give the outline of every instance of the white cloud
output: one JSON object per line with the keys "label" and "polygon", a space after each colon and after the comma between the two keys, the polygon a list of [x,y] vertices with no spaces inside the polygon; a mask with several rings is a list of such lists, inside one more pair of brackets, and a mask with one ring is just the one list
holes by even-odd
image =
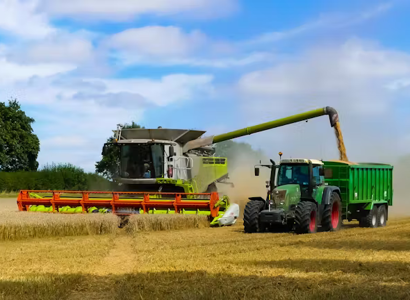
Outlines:
{"label": "white cloud", "polygon": [[173,16],[179,14],[193,15],[197,17],[203,17],[212,18],[225,15],[237,9],[237,0],[175,0],[171,1],[167,0],[152,0],[148,1],[134,0],[119,0],[115,1],[109,0],[73,0],[69,1],[63,0],[42,0],[39,9],[43,10],[53,15],[60,16],[66,16],[105,20],[124,21],[129,20],[141,15]]}
{"label": "white cloud", "polygon": [[112,48],[129,53],[137,55],[146,55],[155,57],[182,56],[189,54],[196,50],[205,44],[207,39],[200,31],[195,30],[189,33],[184,33],[180,28],[172,26],[149,26],[145,27],[129,29],[116,34],[109,38],[107,44]]}
{"label": "white cloud", "polygon": [[[243,108],[244,118],[250,125],[307,111],[313,109],[329,106],[335,107],[339,112],[348,152],[353,160],[375,160],[386,159],[397,154],[398,144],[402,137],[400,122],[395,122],[395,109],[403,99],[396,91],[385,87],[399,79],[410,77],[410,54],[385,49],[375,44],[353,39],[340,46],[324,47],[319,45],[292,60],[277,64],[263,70],[255,71],[242,76],[237,85],[237,93],[241,100],[237,103]],[[248,139],[257,145],[265,145],[265,150],[281,151],[294,156],[316,155],[320,152],[325,157],[337,158],[335,140],[327,119],[320,119],[304,123],[296,124],[253,136]]]}
{"label": "white cloud", "polygon": [[263,62],[266,63],[272,60],[274,56],[270,53],[252,51],[249,53],[243,53],[230,42],[214,40],[208,37],[200,31],[196,30],[189,32],[185,32],[180,28],[172,26],[149,26],[138,28],[132,28],[116,34],[106,39],[102,44],[102,49],[109,49],[113,50],[112,56],[119,60],[123,66],[136,65],[163,66],[190,65],[188,66],[219,68],[240,67]]}
{"label": "white cloud", "polygon": [[15,96],[22,105],[29,105],[32,109],[27,113],[36,120],[35,131],[40,138],[41,146],[39,161],[42,165],[53,162],[68,162],[85,168],[89,171],[94,171],[94,162],[100,159],[101,146],[112,133],[118,123],[122,123],[134,121],[138,122],[142,120],[144,111],[153,106],[163,106],[175,104],[184,101],[193,101],[203,93],[212,93],[212,76],[202,75],[173,74],[157,79],[142,78],[138,79],[127,79],[73,78],[67,75],[58,74],[54,76],[39,76],[31,78],[23,78],[6,86],[0,84],[0,98]]}
{"label": "white cloud", "polygon": [[[130,93],[136,93],[158,106],[163,106],[180,101],[186,101],[198,97],[202,94],[207,95],[212,92],[212,86],[213,76],[209,75],[197,75],[174,74],[170,75],[164,76],[159,80],[143,79],[138,79],[100,80],[107,86],[107,90],[113,93],[118,93],[122,91],[127,91]],[[100,81],[90,80],[91,83]]]}
{"label": "white cloud", "polygon": [[391,93],[384,85],[397,79],[410,74],[410,55],[404,53],[381,49],[374,45],[365,43],[356,39],[346,42],[342,47],[326,48],[317,47],[294,60],[274,66],[268,69],[248,73],[241,78],[238,86],[241,92],[249,95],[256,96],[270,102],[274,101],[265,99],[275,99],[279,102],[289,99],[300,101],[304,98],[317,103],[329,102],[338,103],[342,101],[357,112],[366,113],[382,112],[388,107]]}
{"label": "white cloud", "polygon": [[30,78],[34,76],[41,76],[39,77],[49,76],[60,73],[64,73],[75,69],[75,66],[71,64],[40,64],[42,63],[34,64],[19,64],[11,62],[4,58],[0,58],[0,86],[3,85],[3,89],[7,88],[6,84],[9,84],[19,80],[25,80]]}
{"label": "white cloud", "polygon": [[59,32],[57,35],[51,35],[45,39],[28,43],[23,43],[17,46],[10,48],[7,54],[7,57],[12,60],[21,63],[62,63],[79,64],[88,62],[93,59],[93,47],[90,40],[71,34]]}
{"label": "white cloud", "polygon": [[36,7],[38,3],[36,0],[28,0],[24,1],[18,0],[0,0],[0,32],[1,32],[10,36],[16,36],[29,39],[40,39],[54,32],[55,30],[48,22],[47,16],[42,12],[36,12]]}

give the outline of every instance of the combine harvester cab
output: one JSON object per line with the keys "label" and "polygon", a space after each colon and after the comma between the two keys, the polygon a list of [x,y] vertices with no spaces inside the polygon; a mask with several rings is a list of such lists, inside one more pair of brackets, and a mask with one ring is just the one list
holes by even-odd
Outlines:
{"label": "combine harvester cab", "polygon": [[259,132],[321,116],[328,115],[332,126],[338,121],[336,110],[330,107],[326,107],[218,135],[200,138],[206,132],[195,130],[167,129],[160,128],[154,129],[124,129],[120,124],[114,132],[116,136],[115,142],[104,144],[102,154],[114,152],[118,154],[119,168],[119,176],[114,181],[117,185],[113,192],[91,191],[21,191],[18,197],[18,208],[23,211],[33,211],[67,213],[114,213],[118,215],[128,215],[137,213],[160,214],[199,214],[208,215],[211,225],[218,226],[234,225],[239,215],[239,205],[231,202],[227,196],[220,195],[217,190],[217,184],[227,183],[228,175],[227,157],[215,157],[215,151],[214,144]]}

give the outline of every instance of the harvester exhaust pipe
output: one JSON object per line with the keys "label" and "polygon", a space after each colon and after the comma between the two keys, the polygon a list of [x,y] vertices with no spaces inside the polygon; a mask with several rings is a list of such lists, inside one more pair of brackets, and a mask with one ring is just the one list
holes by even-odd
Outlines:
{"label": "harvester exhaust pipe", "polygon": [[248,127],[234,131],[210,137],[193,140],[186,143],[183,150],[185,152],[189,150],[202,147],[207,146],[229,140],[259,132],[264,131],[271,129],[314,118],[328,114],[331,127],[335,127],[339,120],[338,113],[334,108],[328,106],[326,107],[298,114],[280,119],[267,122],[261,124]]}

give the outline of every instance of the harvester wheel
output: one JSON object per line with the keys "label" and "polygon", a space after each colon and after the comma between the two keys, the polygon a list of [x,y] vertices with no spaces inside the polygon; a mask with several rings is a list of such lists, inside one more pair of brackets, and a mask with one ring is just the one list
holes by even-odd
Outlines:
{"label": "harvester wheel", "polygon": [[374,206],[372,210],[368,211],[367,210],[359,222],[359,226],[361,227],[365,227],[374,228],[378,227],[378,210],[377,206]]}
{"label": "harvester wheel", "polygon": [[312,233],[317,233],[317,207],[315,203],[308,201],[302,201],[297,205],[295,213],[295,231],[297,234]]}
{"label": "harvester wheel", "polygon": [[324,231],[336,231],[340,229],[342,222],[342,205],[340,197],[337,192],[333,192],[330,199],[330,203],[324,207],[322,218],[322,227]]}
{"label": "harvester wheel", "polygon": [[381,227],[385,227],[386,225],[387,216],[386,207],[385,205],[380,205],[378,209],[378,217],[377,215],[378,222],[378,226]]}
{"label": "harvester wheel", "polygon": [[244,229],[245,233],[254,233],[259,231],[259,213],[263,208],[265,203],[261,201],[252,200],[247,203],[247,204],[244,211],[244,218],[243,216],[244,224]]}

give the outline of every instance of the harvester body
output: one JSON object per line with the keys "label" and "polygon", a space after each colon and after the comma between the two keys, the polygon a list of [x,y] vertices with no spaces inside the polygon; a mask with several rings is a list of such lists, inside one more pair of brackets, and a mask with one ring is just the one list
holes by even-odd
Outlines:
{"label": "harvester body", "polygon": [[210,217],[211,225],[231,225],[235,223],[239,214],[239,205],[231,203],[229,197],[217,194],[217,183],[227,183],[228,175],[228,163],[226,157],[215,157],[215,151],[214,144],[228,140],[325,115],[328,115],[332,128],[338,120],[337,111],[330,107],[326,107],[249,127],[216,136],[202,137],[205,132],[200,130],[125,128],[121,126],[114,130],[115,142],[104,144],[102,154],[116,153],[118,160],[118,175],[114,180],[118,187],[112,192],[38,191],[21,191],[18,200],[20,210],[60,212],[112,212],[118,214],[146,213],[163,214],[175,213],[194,214],[205,214]]}
{"label": "harvester body", "polygon": [[[393,168],[391,165],[370,163],[356,163],[340,161],[322,161],[314,159],[283,159],[278,166],[273,161],[271,167],[271,179],[266,199],[259,197],[251,197],[244,211],[244,230],[249,233],[274,229],[294,230],[298,233],[313,233],[317,231],[318,227],[322,227],[324,231],[336,231],[340,229],[343,220],[358,220],[362,227],[372,227],[385,226],[388,218],[388,207],[392,205],[393,196],[392,183],[392,172]],[[255,175],[260,174],[255,168]]]}

